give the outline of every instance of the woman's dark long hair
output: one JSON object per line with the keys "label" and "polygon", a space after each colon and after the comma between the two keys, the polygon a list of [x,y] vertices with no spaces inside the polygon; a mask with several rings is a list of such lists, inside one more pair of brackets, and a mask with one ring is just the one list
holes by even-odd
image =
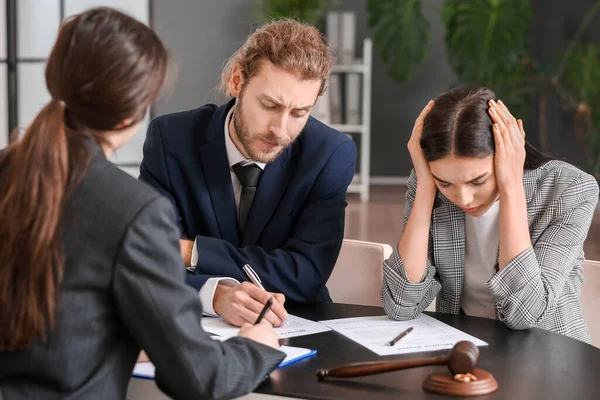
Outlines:
{"label": "woman's dark long hair", "polygon": [[[433,107],[425,119],[423,131],[420,142],[426,159],[430,162],[449,156],[484,158],[493,155],[495,151],[495,145],[492,130],[493,123],[488,113],[488,104],[490,100],[498,100],[496,94],[486,87],[468,88],[459,87],[442,94],[436,99]],[[526,156],[524,169],[534,169],[551,160],[551,158],[536,149],[527,140],[525,146]]]}
{"label": "woman's dark long hair", "polygon": [[143,118],[149,105],[156,99],[165,79],[170,61],[169,54],[155,33],[144,24],[124,14],[110,8],[94,8],[68,19],[62,25],[46,66],[46,84],[52,99],[39,113],[26,130],[21,140],[13,142],[0,156],[0,322],[0,350],[14,351],[26,347],[36,339],[46,340],[55,323],[56,303],[63,272],[64,256],[61,221],[66,197],[85,175],[90,159],[86,142],[91,138],[101,143],[106,132],[115,130],[126,120],[133,118],[132,126]]}

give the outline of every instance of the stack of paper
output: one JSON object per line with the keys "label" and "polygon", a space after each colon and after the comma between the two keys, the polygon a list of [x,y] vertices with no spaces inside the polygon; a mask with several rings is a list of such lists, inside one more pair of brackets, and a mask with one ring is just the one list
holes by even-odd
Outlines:
{"label": "stack of paper", "polygon": [[[292,315],[288,315],[287,321],[288,325],[285,324],[280,327],[274,328],[280,338],[286,338],[314,334],[332,330],[327,326],[316,322]],[[227,324],[222,318],[208,317],[203,317],[201,323],[204,330],[213,335],[217,335],[223,337],[229,337],[236,336],[240,328]]]}

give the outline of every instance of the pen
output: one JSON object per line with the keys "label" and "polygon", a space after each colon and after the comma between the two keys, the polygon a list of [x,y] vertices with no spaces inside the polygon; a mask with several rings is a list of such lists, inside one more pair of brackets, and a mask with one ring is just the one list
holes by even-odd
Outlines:
{"label": "pen", "polygon": [[393,346],[400,340],[409,334],[413,329],[413,327],[410,327],[408,328],[402,332],[392,340],[388,343],[388,346]]}
{"label": "pen", "polygon": [[266,314],[269,310],[273,302],[273,297],[270,297],[265,304],[263,308],[259,314],[254,324],[255,325],[261,322],[261,321]]}
{"label": "pen", "polygon": [[[255,285],[261,289],[266,291],[263,285],[262,286],[262,282],[256,273],[249,264],[245,264],[242,268],[245,273],[248,277],[251,282]],[[289,324],[287,320],[283,320],[284,323],[289,326]]]}
{"label": "pen", "polygon": [[258,287],[263,290],[265,290],[265,289],[262,284],[262,282],[258,276],[248,263],[243,266],[243,270],[246,274],[252,283]]}

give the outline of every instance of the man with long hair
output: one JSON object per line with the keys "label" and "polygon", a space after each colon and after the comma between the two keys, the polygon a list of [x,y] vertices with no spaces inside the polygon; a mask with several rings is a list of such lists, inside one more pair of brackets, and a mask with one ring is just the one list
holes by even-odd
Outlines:
{"label": "man with long hair", "polygon": [[[228,61],[222,73],[221,87],[231,100],[219,107],[211,103],[194,110],[159,117],[152,122],[147,132],[140,178],[158,189],[170,199],[178,210],[181,233],[181,252],[189,270],[188,283],[199,289],[205,312],[218,315],[235,325],[253,321],[269,297],[276,297],[271,310],[265,318],[278,327],[287,316],[283,302],[306,303],[331,300],[325,285],[332,271],[342,243],[347,189],[354,175],[357,151],[351,139],[311,117],[309,113],[320,95],[325,91],[333,63],[331,52],[324,38],[316,28],[294,20],[285,19],[268,23],[256,30]],[[248,282],[242,267],[249,264],[263,282],[264,290]]]}

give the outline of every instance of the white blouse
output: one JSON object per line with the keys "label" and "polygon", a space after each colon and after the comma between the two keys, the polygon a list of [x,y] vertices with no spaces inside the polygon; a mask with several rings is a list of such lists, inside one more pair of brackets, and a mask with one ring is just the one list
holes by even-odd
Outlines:
{"label": "white blouse", "polygon": [[486,284],[496,272],[495,268],[499,243],[499,201],[496,201],[486,213],[478,217],[466,215],[465,226],[466,230],[465,267],[465,274],[463,290],[461,300],[461,307],[467,315],[495,319],[494,297]]}

